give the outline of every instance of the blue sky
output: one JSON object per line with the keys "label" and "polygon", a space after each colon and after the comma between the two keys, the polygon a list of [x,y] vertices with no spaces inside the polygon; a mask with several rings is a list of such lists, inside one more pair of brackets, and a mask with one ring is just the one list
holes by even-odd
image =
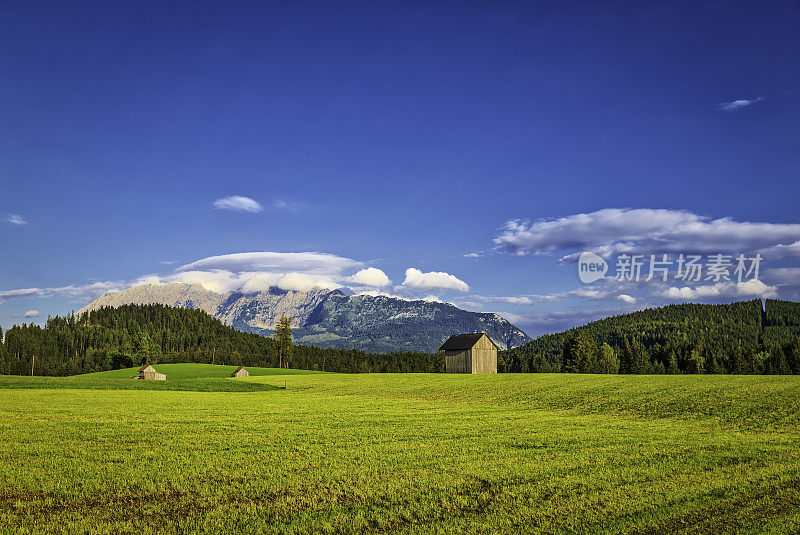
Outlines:
{"label": "blue sky", "polygon": [[[757,297],[800,299],[800,16],[797,2],[448,3],[337,2],[65,4],[36,2],[0,4],[0,326],[77,310],[101,292],[143,282],[200,281],[222,290],[246,284],[308,285],[309,281],[412,298],[433,296],[471,310],[501,312],[533,335],[609,314],[677,301],[710,302]],[[583,286],[571,260],[581,250],[600,251],[612,265],[620,253],[764,253],[760,285],[644,283],[608,280]],[[381,286],[360,285],[352,276],[368,268],[378,269],[392,282]],[[372,269],[357,279],[379,284],[383,278]],[[267,254],[206,259],[198,268],[183,267],[204,259],[240,253]],[[232,196],[251,198],[259,206],[233,201],[213,203]]]}

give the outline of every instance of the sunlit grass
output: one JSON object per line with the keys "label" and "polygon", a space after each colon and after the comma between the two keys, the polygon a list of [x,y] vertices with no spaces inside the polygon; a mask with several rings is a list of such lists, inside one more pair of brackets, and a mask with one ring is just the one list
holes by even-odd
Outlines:
{"label": "sunlit grass", "polygon": [[537,533],[695,532],[700,533],[794,533],[800,528],[800,455],[797,410],[800,381],[791,377],[617,377],[546,375],[457,376],[416,374],[320,375],[267,375],[245,379],[184,379],[280,388],[254,392],[206,392],[93,390],[49,388],[0,390],[0,531],[141,533],[230,532],[304,533],[308,532]]}

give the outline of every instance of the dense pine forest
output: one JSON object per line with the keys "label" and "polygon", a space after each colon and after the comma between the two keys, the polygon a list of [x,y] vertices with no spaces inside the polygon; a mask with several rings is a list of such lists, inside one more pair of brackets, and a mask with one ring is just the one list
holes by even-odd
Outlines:
{"label": "dense pine forest", "polygon": [[688,304],[673,305],[607,318],[567,331],[543,336],[523,346],[501,353],[499,367],[508,372],[538,372],[557,371],[587,373],[634,373],[795,374],[800,373],[800,303],[767,299],[763,308],[760,299],[746,302],[716,305]]}
{"label": "dense pine forest", "polygon": [[[2,374],[63,376],[137,366],[143,363],[195,362],[250,366],[283,367],[351,373],[364,372],[444,372],[444,360],[441,355],[409,352],[382,354],[300,345],[283,347],[274,339],[235,330],[199,310],[152,305],[128,305],[115,308],[105,308],[78,316],[49,318],[44,327],[23,324],[9,328],[0,347],[0,370]],[[773,300],[753,301],[722,305],[680,304],[603,319],[568,331],[543,336],[523,346],[499,353],[498,372],[553,372],[654,374],[673,373],[800,374],[800,303]]]}
{"label": "dense pine forest", "polygon": [[248,366],[281,367],[339,372],[444,372],[444,357],[422,353],[370,354],[355,350],[323,349],[311,346],[295,345],[282,349],[276,340],[232,329],[200,310],[168,307],[161,305],[128,305],[115,308],[105,308],[76,316],[48,318],[44,328],[34,325],[14,326],[7,331],[0,349],[0,374],[64,376],[137,366],[146,363],[166,363],[189,362]]}

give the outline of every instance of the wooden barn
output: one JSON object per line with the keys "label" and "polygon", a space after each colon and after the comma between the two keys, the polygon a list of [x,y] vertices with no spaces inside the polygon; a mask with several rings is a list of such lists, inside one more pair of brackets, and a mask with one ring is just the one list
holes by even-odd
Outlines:
{"label": "wooden barn", "polygon": [[231,377],[249,377],[250,375],[248,371],[243,367],[238,367],[231,375]]}
{"label": "wooden barn", "polygon": [[134,376],[135,379],[146,380],[166,380],[166,375],[157,372],[152,365],[144,365],[138,369],[139,373],[137,376]]}
{"label": "wooden barn", "polygon": [[451,336],[438,350],[445,352],[446,366],[446,373],[492,374],[497,373],[497,356],[498,346],[484,333],[475,333],[473,334],[460,334]]}

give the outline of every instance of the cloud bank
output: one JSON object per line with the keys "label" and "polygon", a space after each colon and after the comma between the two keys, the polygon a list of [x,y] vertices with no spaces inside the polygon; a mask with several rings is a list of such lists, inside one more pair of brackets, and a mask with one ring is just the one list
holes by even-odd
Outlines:
{"label": "cloud bank", "polygon": [[788,256],[800,253],[800,224],[778,224],[758,222],[738,222],[730,218],[712,219],[688,211],[660,209],[605,209],[589,213],[577,214],[555,219],[541,220],[531,223],[518,220],[509,220],[493,242],[499,250],[516,255],[536,255],[557,252],[572,252],[561,258],[565,263],[577,259],[575,252],[590,250],[605,257],[622,252],[665,253],[712,253],[730,251],[753,253],[762,252],[767,260],[776,260],[778,255]]}
{"label": "cloud bank", "polygon": [[406,271],[406,285],[394,287],[385,272],[375,267],[365,267],[363,262],[333,254],[314,252],[289,253],[261,251],[219,255],[205,258],[179,266],[173,272],[144,275],[128,281],[113,281],[45,288],[29,288],[0,291],[0,304],[11,299],[58,296],[73,297],[81,301],[93,300],[103,294],[146,284],[168,284],[172,283],[197,284],[209,291],[224,294],[230,292],[256,293],[275,287],[284,290],[308,291],[318,287],[327,290],[341,288],[357,293],[386,296],[413,300],[434,298],[429,295],[431,289],[466,291],[470,287],[455,276],[442,272],[423,273],[413,267]]}

